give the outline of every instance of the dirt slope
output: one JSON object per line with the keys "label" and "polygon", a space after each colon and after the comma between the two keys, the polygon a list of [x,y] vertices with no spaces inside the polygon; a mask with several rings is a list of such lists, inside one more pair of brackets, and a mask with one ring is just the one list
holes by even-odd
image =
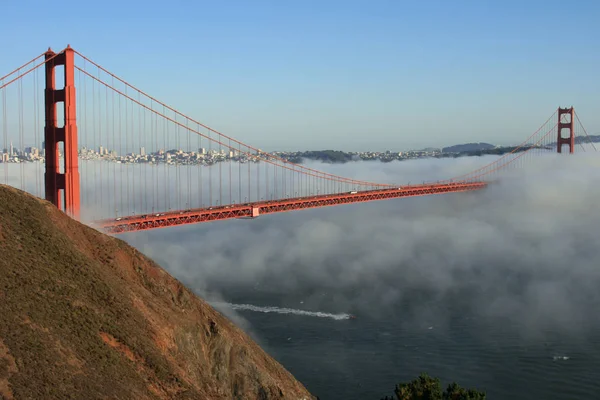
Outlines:
{"label": "dirt slope", "polygon": [[18,190],[0,184],[0,399],[48,399],[55,398],[86,399],[313,399],[306,389],[287,371],[238,328],[157,265],[121,240],[104,235],[69,218],[48,203]]}

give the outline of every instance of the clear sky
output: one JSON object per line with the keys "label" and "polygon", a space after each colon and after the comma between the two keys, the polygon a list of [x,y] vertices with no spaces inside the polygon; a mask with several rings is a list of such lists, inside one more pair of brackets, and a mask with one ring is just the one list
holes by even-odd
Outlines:
{"label": "clear sky", "polygon": [[264,149],[403,149],[478,141],[509,144],[525,139],[560,106],[575,106],[589,133],[600,133],[600,1],[511,0],[495,1],[418,1],[336,0],[170,1],[6,0],[1,3],[0,39],[3,46],[0,75],[44,51],[50,45],[55,51],[70,45],[143,90],[216,129]]}

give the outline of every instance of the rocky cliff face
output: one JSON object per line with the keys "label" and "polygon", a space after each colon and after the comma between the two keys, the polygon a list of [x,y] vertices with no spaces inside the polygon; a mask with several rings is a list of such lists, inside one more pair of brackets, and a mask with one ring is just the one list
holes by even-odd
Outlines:
{"label": "rocky cliff face", "polygon": [[155,263],[122,241],[102,234],[69,218],[49,203],[12,188],[0,185],[0,398],[15,399],[70,398],[85,399],[108,398],[163,399],[315,399],[294,377],[231,322],[192,293]]}

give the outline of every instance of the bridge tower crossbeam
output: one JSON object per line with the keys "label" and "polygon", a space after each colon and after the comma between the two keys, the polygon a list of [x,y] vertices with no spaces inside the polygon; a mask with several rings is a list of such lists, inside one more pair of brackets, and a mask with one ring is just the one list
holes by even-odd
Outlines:
{"label": "bridge tower crossbeam", "polygon": [[[64,199],[64,211],[73,218],[79,220],[80,216],[80,180],[78,164],[78,148],[76,114],[76,102],[74,50],[69,46],[58,55],[50,49],[45,53],[45,68],[45,117],[44,142],[46,164],[45,169],[45,198],[61,210]],[[64,88],[56,89],[56,66],[64,66]],[[60,127],[57,124],[57,105],[62,101],[64,108],[64,126]],[[64,172],[60,173],[59,143],[64,142]]]}
{"label": "bridge tower crossbeam", "polygon": [[[575,142],[574,119],[574,107],[566,108],[562,108],[558,107],[557,144],[557,152],[562,154],[562,145],[566,143],[569,147],[569,153],[574,154]],[[563,129],[567,129],[569,134],[568,138],[563,136]],[[568,120],[563,121],[563,115],[568,115]]]}

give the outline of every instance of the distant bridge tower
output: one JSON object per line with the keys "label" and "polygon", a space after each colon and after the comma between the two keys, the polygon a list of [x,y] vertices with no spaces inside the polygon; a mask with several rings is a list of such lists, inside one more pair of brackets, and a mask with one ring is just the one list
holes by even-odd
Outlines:
{"label": "distant bridge tower", "polygon": [[[45,144],[45,198],[60,209],[64,199],[64,211],[73,218],[78,220],[80,215],[80,180],[78,166],[78,152],[76,114],[76,104],[74,54],[73,49],[68,46],[65,50],[57,55],[50,49],[44,54],[47,61],[45,65],[45,128],[44,132]],[[55,86],[56,75],[55,70],[56,66],[64,66],[64,88],[58,90]],[[57,106],[58,102],[63,102],[64,110],[64,126],[60,127],[57,124]],[[64,142],[64,172],[60,172],[59,149],[58,144]]]}
{"label": "distant bridge tower", "polygon": [[[574,108],[562,108],[558,107],[558,122],[557,153],[562,153],[562,144],[568,144],[569,148],[569,153],[574,153],[575,144],[574,121]],[[568,129],[569,133],[568,137],[563,137],[563,129]],[[563,115],[568,116],[563,119]]]}

